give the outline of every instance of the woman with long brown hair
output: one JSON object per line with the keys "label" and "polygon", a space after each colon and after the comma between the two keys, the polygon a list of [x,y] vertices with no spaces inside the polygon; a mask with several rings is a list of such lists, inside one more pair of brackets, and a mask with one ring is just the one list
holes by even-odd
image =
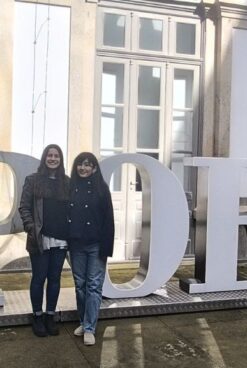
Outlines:
{"label": "woman with long brown hair", "polygon": [[[26,248],[30,256],[32,271],[32,277],[30,287],[30,294],[33,313],[33,322],[32,326],[34,334],[40,337],[51,335],[57,335],[59,331],[54,319],[55,312],[60,289],[60,278],[67,250],[68,224],[67,217],[67,213],[69,193],[69,179],[65,174],[63,155],[61,148],[55,144],[50,144],[44,149],[37,172],[26,177],[21,198],[19,210],[23,223],[24,229],[27,234]],[[46,312],[44,315],[42,311],[44,287],[45,281],[47,281],[46,292]]]}

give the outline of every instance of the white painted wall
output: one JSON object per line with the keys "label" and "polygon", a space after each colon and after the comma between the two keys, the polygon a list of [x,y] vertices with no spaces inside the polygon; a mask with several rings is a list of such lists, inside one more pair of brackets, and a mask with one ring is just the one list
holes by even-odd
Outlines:
{"label": "white painted wall", "polygon": [[65,7],[31,4],[15,2],[14,54],[13,105],[12,138],[12,151],[29,155],[40,158],[44,147],[48,144],[53,143],[60,145],[64,153],[65,159],[67,155],[68,105],[69,59],[70,15],[70,9]]}

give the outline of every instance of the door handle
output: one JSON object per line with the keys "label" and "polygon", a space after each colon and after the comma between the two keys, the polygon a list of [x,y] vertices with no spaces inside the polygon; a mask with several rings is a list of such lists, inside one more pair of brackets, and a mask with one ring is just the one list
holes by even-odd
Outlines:
{"label": "door handle", "polygon": [[136,185],[140,183],[136,181],[134,182],[130,181],[130,185]]}

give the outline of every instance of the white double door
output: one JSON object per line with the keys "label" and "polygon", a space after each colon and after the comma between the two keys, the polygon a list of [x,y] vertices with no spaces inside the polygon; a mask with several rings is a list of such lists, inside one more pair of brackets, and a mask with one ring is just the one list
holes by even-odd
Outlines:
{"label": "white double door", "polygon": [[[191,174],[183,168],[183,157],[194,155],[197,145],[196,139],[197,133],[197,110],[199,71],[197,66],[180,65],[174,63],[131,60],[120,61],[122,60],[105,57],[98,60],[97,68],[101,82],[97,92],[96,99],[98,108],[98,123],[96,131],[98,132],[97,148],[102,158],[121,153],[137,153],[146,154],[158,160],[173,170],[178,177],[187,192],[192,192]],[[116,234],[113,260],[118,261],[134,259],[138,259],[142,242],[142,203],[141,180],[139,173],[133,164],[124,164],[113,176],[111,186],[114,208]]]}

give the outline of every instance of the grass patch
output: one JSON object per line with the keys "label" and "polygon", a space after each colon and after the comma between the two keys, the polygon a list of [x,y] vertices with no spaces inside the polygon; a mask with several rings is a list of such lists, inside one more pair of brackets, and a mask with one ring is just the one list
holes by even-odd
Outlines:
{"label": "grass patch", "polygon": [[[31,277],[31,272],[20,272],[18,273],[10,272],[8,273],[0,273],[0,287],[3,291],[18,290],[28,290],[30,285]],[[112,281],[114,283],[120,284],[131,280],[135,275],[138,269],[138,264],[129,266],[120,264],[119,265],[109,266],[109,274]],[[181,278],[194,278],[194,265],[180,265],[170,281],[176,281]],[[72,274],[70,270],[63,270],[61,277],[61,287],[64,288],[70,287],[74,287],[74,284]],[[238,264],[238,279],[247,279],[247,264]]]}

